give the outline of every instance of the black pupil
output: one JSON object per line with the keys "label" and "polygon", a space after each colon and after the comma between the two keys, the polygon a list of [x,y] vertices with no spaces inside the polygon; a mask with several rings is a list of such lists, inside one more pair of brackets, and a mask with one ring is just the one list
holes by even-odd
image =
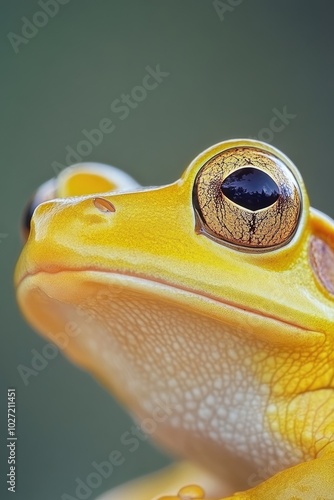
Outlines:
{"label": "black pupil", "polygon": [[259,210],[270,206],[279,198],[279,188],[272,178],[264,172],[256,168],[246,167],[237,170],[228,176],[223,182],[221,186],[222,191],[225,196],[236,204],[252,211]]}

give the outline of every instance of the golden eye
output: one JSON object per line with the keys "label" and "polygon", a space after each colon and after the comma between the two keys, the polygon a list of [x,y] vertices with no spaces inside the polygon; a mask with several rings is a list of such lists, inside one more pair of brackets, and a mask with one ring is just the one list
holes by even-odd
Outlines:
{"label": "golden eye", "polygon": [[194,187],[193,198],[194,205],[197,216],[197,225],[204,234],[218,241],[233,245],[245,250],[259,250],[272,249],[283,245],[290,241],[297,228],[301,209],[301,193],[297,182],[290,169],[277,157],[273,154],[254,147],[247,146],[228,149],[211,158],[201,169],[197,175]]}

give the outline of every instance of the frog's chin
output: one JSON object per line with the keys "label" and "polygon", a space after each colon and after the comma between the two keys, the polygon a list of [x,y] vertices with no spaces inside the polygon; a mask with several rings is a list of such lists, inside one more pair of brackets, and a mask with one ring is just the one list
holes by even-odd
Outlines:
{"label": "frog's chin", "polygon": [[[304,335],[304,331],[268,317],[256,316],[218,301],[164,284],[133,276],[91,271],[65,271],[57,273],[41,272],[24,277],[18,288],[18,301],[29,322],[50,341],[54,342],[71,360],[91,373],[117,396],[120,401],[142,422],[146,422],[146,431],[176,454],[182,453],[189,458],[196,458],[212,470],[224,462],[232,463],[236,439],[236,421],[242,426],[262,425],[262,410],[271,390],[260,377],[259,364],[268,357],[268,342],[260,339],[261,335],[276,340],[277,349],[286,342],[279,335]],[[240,459],[244,453],[244,443],[240,443],[240,450],[235,450]],[[213,461],[206,462],[206,457],[214,457]]]}
{"label": "frog's chin", "polygon": [[200,364],[226,366],[230,372],[238,357],[242,363],[245,356],[252,357],[255,345],[266,353],[268,346],[276,345],[276,349],[285,349],[286,342],[295,343],[300,342],[304,336],[319,335],[266,316],[262,316],[208,297],[159,282],[122,274],[89,270],[85,271],[65,271],[54,273],[41,272],[24,276],[17,289],[18,302],[29,323],[46,338],[54,343],[75,363],[92,373],[122,399],[127,405],[129,399],[133,407],[133,394],[149,393],[152,380],[158,380],[157,386],[162,387],[166,381],[180,385],[179,376],[186,377],[182,372],[183,367]]}

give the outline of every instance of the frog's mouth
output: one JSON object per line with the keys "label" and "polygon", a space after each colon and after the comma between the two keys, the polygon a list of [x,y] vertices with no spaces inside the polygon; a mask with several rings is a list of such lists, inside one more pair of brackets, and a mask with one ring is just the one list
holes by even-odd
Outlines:
{"label": "frog's mouth", "polygon": [[[289,341],[299,343],[302,335],[314,335],[318,337],[322,334],[283,318],[232,302],[219,297],[214,297],[201,291],[170,283],[140,274],[90,269],[83,270],[71,270],[52,272],[39,271],[32,274],[28,273],[18,280],[17,290],[18,300],[23,311],[30,322],[43,334],[50,329],[48,322],[52,316],[52,312],[61,304],[70,308],[69,319],[75,321],[87,315],[87,311],[97,319],[103,321],[105,312],[111,308],[113,314],[117,314],[116,303],[123,312],[130,295],[135,294],[142,297],[142,303],[168,303],[172,307],[190,312],[195,322],[197,317],[208,317],[215,322],[228,325],[232,330],[231,334],[238,336],[242,339],[254,337],[258,340],[273,343],[284,344],[289,336]],[[152,311],[148,305],[146,312],[142,313],[149,324]],[[48,302],[48,306],[39,304],[40,300]],[[62,314],[56,316],[61,321]]]}
{"label": "frog's mouth", "polygon": [[[168,417],[156,425],[155,438],[175,453],[182,453],[197,459],[212,470],[221,473],[222,464],[231,461],[235,449],[235,437],[233,433],[219,439],[211,437],[220,432],[218,428],[213,432],[212,427],[220,422],[232,429],[236,420],[242,425],[263,425],[262,414],[270,392],[266,368],[261,366],[275,350],[278,358],[282,350],[288,355],[292,344],[295,353],[305,350],[304,338],[314,344],[322,335],[283,321],[248,310],[199,293],[142,277],[110,272],[88,270],[51,273],[42,272],[26,275],[18,285],[18,301],[29,322],[49,341],[55,342],[71,360],[92,374],[114,393],[121,402],[140,420],[150,419],[165,412]],[[214,399],[216,409],[225,408],[227,416],[216,418],[212,413],[210,403]],[[182,419],[185,414],[191,415],[191,421],[203,426],[193,428]],[[230,455],[229,440],[234,451]],[[210,462],[206,462],[206,457],[211,457]],[[207,434],[211,428],[212,436]]]}
{"label": "frog's mouth", "polygon": [[[19,305],[30,324],[45,337],[57,344],[71,360],[93,374],[115,393],[128,406],[137,414],[141,412],[141,408],[133,407],[133,394],[145,401],[152,380],[160,380],[160,384],[168,379],[166,371],[179,373],[179,367],[195,363],[199,352],[193,359],[192,348],[196,352],[200,344],[210,351],[206,363],[218,363],[217,346],[220,342],[229,344],[228,338],[239,337],[242,329],[245,336],[250,328],[245,312],[193,293],[141,277],[125,275],[118,273],[87,270],[83,271],[64,271],[53,273],[40,272],[26,275],[20,282],[17,292]],[[278,329],[279,325],[289,331],[288,325],[268,318],[262,318]]]}

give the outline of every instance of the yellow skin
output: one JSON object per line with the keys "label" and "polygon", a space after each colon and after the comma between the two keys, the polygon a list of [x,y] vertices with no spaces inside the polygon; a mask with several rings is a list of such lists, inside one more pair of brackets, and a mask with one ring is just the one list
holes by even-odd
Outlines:
{"label": "yellow skin", "polygon": [[[63,198],[41,203],[34,213],[29,237],[18,263],[15,276],[18,301],[25,317],[40,333],[58,344],[70,359],[90,372],[106,385],[130,411],[152,438],[173,454],[197,464],[193,467],[185,463],[111,492],[104,499],[131,500],[208,498],[216,499],[334,500],[334,251],[334,224],[329,218],[309,207],[307,195],[301,176],[291,161],[273,147],[256,141],[234,140],[216,145],[202,153],[193,161],[178,181],[165,187],[137,189],[134,181],[119,178],[116,170],[106,171],[89,166],[83,171],[79,167],[62,172],[56,184],[56,195]],[[279,246],[264,248],[239,246],[212,234],[195,209],[197,175],[214,156],[235,148],[258,148],[280,159],[295,179],[301,208],[293,234]],[[191,483],[199,484],[202,488],[179,489]],[[102,188],[110,192],[96,195]],[[120,188],[129,192],[111,192]]]}

